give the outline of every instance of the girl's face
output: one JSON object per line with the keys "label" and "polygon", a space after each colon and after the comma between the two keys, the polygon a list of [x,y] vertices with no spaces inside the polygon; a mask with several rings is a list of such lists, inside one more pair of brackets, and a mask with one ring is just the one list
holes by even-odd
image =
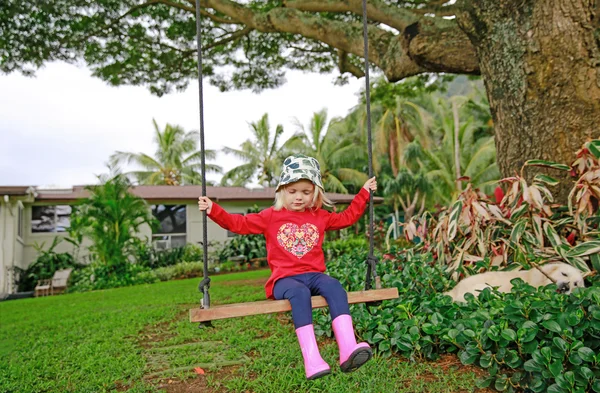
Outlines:
{"label": "girl's face", "polygon": [[285,186],[284,193],[284,206],[288,211],[302,212],[311,206],[315,186],[309,181],[303,179]]}

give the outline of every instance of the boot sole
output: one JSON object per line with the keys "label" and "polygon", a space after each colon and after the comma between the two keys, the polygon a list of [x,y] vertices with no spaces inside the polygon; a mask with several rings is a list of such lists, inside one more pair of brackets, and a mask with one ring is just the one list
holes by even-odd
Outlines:
{"label": "boot sole", "polygon": [[330,368],[325,370],[321,371],[314,374],[309,377],[307,377],[307,380],[314,380],[330,374],[331,372]]}
{"label": "boot sole", "polygon": [[350,372],[356,370],[372,358],[372,352],[371,348],[367,348],[363,347],[364,348],[359,348],[354,351],[345,362],[340,365],[342,372]]}

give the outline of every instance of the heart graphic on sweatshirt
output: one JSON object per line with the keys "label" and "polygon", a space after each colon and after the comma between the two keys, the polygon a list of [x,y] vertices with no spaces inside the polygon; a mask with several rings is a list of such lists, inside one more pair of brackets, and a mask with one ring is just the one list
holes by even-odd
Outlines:
{"label": "heart graphic on sweatshirt", "polygon": [[277,235],[277,239],[280,245],[287,251],[299,258],[301,258],[306,254],[318,243],[319,237],[319,233],[316,226],[310,223],[306,223],[300,226],[292,223],[286,223],[279,228]]}

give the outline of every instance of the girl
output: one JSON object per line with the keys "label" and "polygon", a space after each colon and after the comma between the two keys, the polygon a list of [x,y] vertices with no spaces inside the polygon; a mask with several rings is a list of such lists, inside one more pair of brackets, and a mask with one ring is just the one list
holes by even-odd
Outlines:
{"label": "girl", "polygon": [[206,210],[209,217],[216,223],[227,230],[240,234],[264,234],[266,241],[268,263],[272,273],[265,286],[266,296],[272,299],[287,299],[291,302],[293,322],[304,360],[306,378],[310,380],[330,374],[330,366],[322,359],[317,346],[312,321],[311,295],[321,295],[326,299],[331,314],[333,331],[339,348],[341,369],[345,372],[353,371],[372,358],[372,351],[368,344],[356,342],[346,293],[339,281],[325,274],[326,269],[322,247],[325,231],[341,229],[352,225],[362,216],[371,191],[378,189],[375,177],[368,180],[346,210],[339,214],[322,209],[323,205],[332,205],[324,193],[318,160],[297,153],[285,159],[281,176],[276,191],[274,206],[256,214],[232,215],[206,197],[199,197],[198,207],[202,211]]}

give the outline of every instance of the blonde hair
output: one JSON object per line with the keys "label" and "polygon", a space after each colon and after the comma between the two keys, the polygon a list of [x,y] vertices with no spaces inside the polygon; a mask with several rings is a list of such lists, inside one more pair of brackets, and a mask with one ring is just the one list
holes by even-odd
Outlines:
{"label": "blonde hair", "polygon": [[[334,203],[327,197],[322,189],[313,183],[314,188],[312,202],[308,209],[315,211],[320,209],[324,205],[329,207],[333,207]],[[274,210],[279,211],[284,207],[285,200],[283,194],[288,186],[297,183],[295,182],[281,187],[277,192],[276,190],[274,205]]]}

